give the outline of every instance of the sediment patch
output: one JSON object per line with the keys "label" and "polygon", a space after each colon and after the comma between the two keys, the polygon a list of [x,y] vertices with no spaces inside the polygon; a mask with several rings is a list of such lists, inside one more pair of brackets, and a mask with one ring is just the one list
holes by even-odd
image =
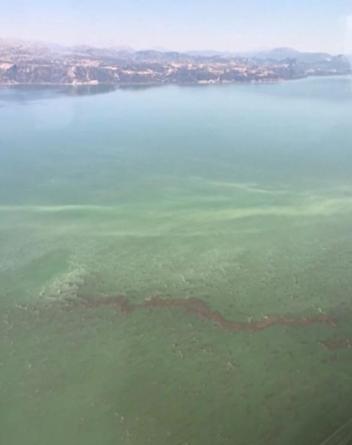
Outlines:
{"label": "sediment patch", "polygon": [[329,339],[321,342],[321,343],[324,347],[330,351],[334,351],[342,349],[352,349],[352,339],[350,338],[332,338],[334,339]]}
{"label": "sediment patch", "polygon": [[79,307],[89,309],[93,309],[103,307],[111,307],[126,315],[130,314],[138,310],[155,310],[170,309],[181,310],[188,314],[213,323],[225,331],[234,332],[258,332],[276,326],[282,326],[303,327],[316,324],[325,324],[334,327],[336,323],[335,319],[327,315],[320,314],[315,316],[297,318],[285,316],[266,316],[259,320],[250,320],[246,322],[235,321],[227,319],[218,311],[211,309],[207,303],[200,299],[196,298],[168,298],[168,299],[157,297],[148,298],[143,303],[132,303],[124,296],[115,296],[111,297],[104,297],[84,299],[82,298],[68,302],[67,308],[74,308]]}

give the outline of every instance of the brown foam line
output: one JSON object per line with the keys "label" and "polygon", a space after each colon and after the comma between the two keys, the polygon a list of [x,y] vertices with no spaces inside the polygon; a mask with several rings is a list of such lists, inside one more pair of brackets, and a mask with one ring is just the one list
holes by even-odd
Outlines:
{"label": "brown foam line", "polygon": [[112,307],[124,314],[129,314],[137,310],[146,309],[179,309],[189,314],[205,320],[210,321],[227,331],[234,332],[256,332],[264,330],[274,326],[285,326],[302,327],[317,324],[326,324],[330,326],[336,326],[335,320],[332,317],[325,315],[314,316],[301,318],[292,318],[284,316],[267,316],[262,319],[257,321],[239,322],[226,319],[220,312],[212,309],[203,301],[197,298],[190,298],[186,299],[176,298],[165,299],[158,297],[153,297],[146,300],[142,303],[133,304],[125,296],[118,296],[114,297],[103,297],[92,299],[80,299],[70,303],[75,306],[77,305],[87,308]]}

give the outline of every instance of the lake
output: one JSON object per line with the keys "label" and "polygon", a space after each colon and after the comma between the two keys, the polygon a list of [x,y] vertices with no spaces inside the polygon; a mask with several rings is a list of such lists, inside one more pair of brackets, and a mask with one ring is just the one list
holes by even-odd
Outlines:
{"label": "lake", "polygon": [[11,445],[166,445],[318,445],[352,416],[352,78],[329,76],[275,84],[87,90],[58,88],[0,88],[0,443]]}

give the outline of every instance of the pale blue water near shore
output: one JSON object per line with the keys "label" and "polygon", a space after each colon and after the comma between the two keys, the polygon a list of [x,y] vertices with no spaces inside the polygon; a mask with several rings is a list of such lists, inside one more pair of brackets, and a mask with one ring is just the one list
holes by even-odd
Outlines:
{"label": "pale blue water near shore", "polygon": [[[316,445],[352,416],[352,135],[352,82],[350,78],[316,78],[271,85],[250,85],[121,89],[93,95],[84,90],[14,88],[0,91],[0,444],[129,445],[214,445],[239,444]],[[259,332],[230,332],[209,320],[176,308],[142,309],[126,315],[114,305],[98,305],[98,300],[122,294],[134,305],[154,296],[167,299],[196,297],[231,320],[247,323],[275,317],[294,320],[328,318],[336,322],[274,326]]]}

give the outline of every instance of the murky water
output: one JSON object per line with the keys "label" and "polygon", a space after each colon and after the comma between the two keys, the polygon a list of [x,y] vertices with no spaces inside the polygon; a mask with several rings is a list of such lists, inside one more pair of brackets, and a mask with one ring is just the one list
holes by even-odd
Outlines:
{"label": "murky water", "polygon": [[97,445],[191,445],[318,444],[352,416],[352,125],[352,83],[350,78],[325,78],[271,85],[116,90],[102,94],[76,94],[72,91],[40,89],[0,89],[0,443],[13,445]]}

